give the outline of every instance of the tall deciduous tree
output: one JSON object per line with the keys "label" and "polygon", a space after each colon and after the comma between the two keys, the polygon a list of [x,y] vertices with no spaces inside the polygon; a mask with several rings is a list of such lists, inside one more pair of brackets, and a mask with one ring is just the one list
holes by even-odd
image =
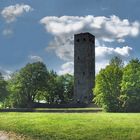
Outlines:
{"label": "tall deciduous tree", "polygon": [[3,102],[8,95],[8,92],[6,87],[7,85],[7,83],[4,79],[1,73],[0,74],[0,102]]}
{"label": "tall deciduous tree", "polygon": [[9,83],[10,88],[8,88],[12,91],[15,98],[14,97],[15,104],[15,106],[24,107],[31,107],[33,103],[35,100],[37,94],[42,92],[38,92],[40,91],[43,91],[47,86],[48,71],[47,70],[46,66],[41,62],[34,62],[36,63],[28,64],[13,76]]}
{"label": "tall deciduous tree", "polygon": [[138,59],[134,59],[130,61],[124,69],[123,74],[122,82],[121,87],[123,95],[122,94],[121,98],[123,102],[123,106],[125,111],[140,111],[140,61]]}
{"label": "tall deciduous tree", "polygon": [[122,78],[123,71],[122,70],[122,60],[120,58],[116,57],[114,57],[110,62],[110,64],[104,69],[102,69],[96,77],[96,82],[94,90],[94,94],[95,96],[94,100],[96,104],[102,107],[107,111],[112,111],[117,112],[115,111],[120,111],[120,104],[121,86],[120,86]]}

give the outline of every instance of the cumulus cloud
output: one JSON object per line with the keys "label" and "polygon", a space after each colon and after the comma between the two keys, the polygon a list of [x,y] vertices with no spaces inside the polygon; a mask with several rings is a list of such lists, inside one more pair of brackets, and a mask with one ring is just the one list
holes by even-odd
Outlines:
{"label": "cumulus cloud", "polygon": [[58,72],[59,75],[63,75],[68,73],[72,75],[74,71],[74,63],[72,62],[68,62],[64,63],[61,67],[61,68]]}
{"label": "cumulus cloud", "polygon": [[128,19],[122,19],[122,20],[118,17],[114,15],[109,17],[100,16],[96,17],[90,15],[91,16],[80,17],[76,16],[72,16],[52,17],[53,16],[41,18],[40,22],[41,24],[45,25],[45,30],[53,35],[54,35],[54,40],[50,42],[49,47],[48,45],[47,50],[54,50],[57,56],[61,59],[62,59],[66,61],[70,61],[73,57],[73,45],[74,47],[73,40],[73,35],[76,33],[85,32],[89,32],[95,35],[97,40],[101,40],[105,42],[117,41],[120,43],[124,42],[126,36],[136,36],[139,34],[140,24],[140,23],[136,21],[132,22],[129,22]]}
{"label": "cumulus cloud", "polygon": [[3,69],[4,68],[0,67],[0,72],[3,76],[5,80],[7,80],[11,78],[12,71]]}
{"label": "cumulus cloud", "polygon": [[125,63],[127,63],[131,57],[131,56],[133,52],[133,51],[132,47],[125,46],[123,47],[118,47],[114,48],[105,46],[99,46],[101,45],[97,46],[96,46],[95,50],[96,54],[95,52],[96,56],[95,54],[96,58],[96,73],[98,73],[101,68],[105,68],[105,66],[109,64],[109,60],[115,56],[117,56],[121,58]]}
{"label": "cumulus cloud", "polygon": [[[61,73],[72,72],[73,70],[73,65],[72,65],[74,54],[74,40],[73,35],[77,33],[86,32],[90,32],[90,33],[95,35],[96,39],[96,73],[102,68],[104,68],[108,63],[111,57],[115,56],[119,56],[120,57],[125,61],[126,61],[130,58],[130,54],[132,54],[132,48],[128,46],[118,47],[117,48],[111,47],[106,46],[105,43],[110,42],[116,42],[121,43],[125,42],[125,38],[128,37],[134,37],[138,36],[140,28],[140,23],[136,21],[132,22],[131,22],[127,19],[121,19],[118,17],[114,15],[109,17],[100,16],[96,17],[89,15],[87,16],[82,17],[76,16],[67,16],[57,17],[53,16],[45,17],[40,20],[40,23],[43,24],[47,32],[53,35],[54,39],[50,42],[48,48],[47,46],[46,51],[53,50],[59,58],[65,61],[65,62],[61,67],[59,74]],[[102,42],[102,45],[99,43]]]}
{"label": "cumulus cloud", "polygon": [[7,7],[4,8],[1,12],[2,17],[6,20],[7,24],[8,23],[14,22],[17,18],[18,17],[19,17],[23,14],[29,12],[33,10],[33,8],[31,8],[31,6],[23,4],[17,4],[15,5],[11,5]]}
{"label": "cumulus cloud", "polygon": [[41,62],[44,60],[39,56],[31,55],[29,56],[28,56],[31,62],[39,62],[37,61]]}
{"label": "cumulus cloud", "polygon": [[[102,46],[96,46],[95,50],[96,67],[96,73],[98,73],[101,68],[105,68],[109,63],[110,58],[114,58],[112,57],[117,56],[121,58],[125,63],[128,62],[131,57],[133,51],[131,47],[126,46],[122,47],[110,48],[112,47]],[[74,65],[73,61],[74,57],[72,57],[72,59],[62,65],[59,72],[57,73],[61,75],[63,74],[70,73],[68,74],[73,74],[74,69]]]}
{"label": "cumulus cloud", "polygon": [[127,46],[121,47],[123,48],[118,47],[114,48],[103,46],[98,46],[95,48],[96,54],[95,52],[96,56],[96,60],[99,61],[101,61],[105,59],[109,59],[113,57],[113,56],[117,56],[122,58],[123,60],[128,58],[130,55],[132,51],[132,48]]}
{"label": "cumulus cloud", "polygon": [[5,29],[4,29],[2,33],[4,36],[9,36],[13,34],[13,30],[9,28]]}
{"label": "cumulus cloud", "polygon": [[55,37],[55,39],[51,42],[50,43],[48,47],[45,49],[48,51],[53,50],[59,58],[65,61],[68,61],[73,59],[74,51],[73,37],[72,36],[70,37],[64,37],[66,36],[62,37],[61,36],[59,37]]}
{"label": "cumulus cloud", "polygon": [[124,19],[122,20],[118,17],[114,15],[107,17],[101,16],[95,17],[91,15],[89,15],[84,17],[74,16],[61,16],[63,17],[48,16],[41,19],[40,22],[41,24],[45,25],[45,29],[50,33],[56,36],[70,36],[76,33],[85,32],[89,32],[93,34],[99,39],[99,38],[105,41],[113,41],[123,39],[127,36],[137,36],[139,33],[140,23],[136,21],[134,22],[129,22],[128,19]]}

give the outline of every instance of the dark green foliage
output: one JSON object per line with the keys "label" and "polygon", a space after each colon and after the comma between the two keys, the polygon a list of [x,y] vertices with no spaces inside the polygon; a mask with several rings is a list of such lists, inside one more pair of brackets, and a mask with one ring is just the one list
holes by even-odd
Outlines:
{"label": "dark green foliage", "polygon": [[121,98],[123,103],[124,110],[127,111],[131,111],[135,112],[140,111],[140,61],[138,59],[134,59],[130,61],[128,65],[124,68],[123,74],[122,85],[121,83],[122,94]]}
{"label": "dark green foliage", "polygon": [[51,104],[56,104],[56,103],[58,104],[63,103],[67,103],[72,99],[73,95],[73,76],[72,76],[68,74],[60,76],[56,75],[56,73],[52,72],[51,71],[49,77],[50,75],[50,77],[48,81],[47,93],[46,91],[44,95],[46,100],[46,101]]}
{"label": "dark green foliage", "polygon": [[4,79],[1,73],[0,74],[0,102],[4,102],[4,101],[8,95],[7,86],[6,88],[7,84],[7,83]]}
{"label": "dark green foliage", "polygon": [[46,103],[53,104],[67,103],[70,102],[73,96],[73,76],[69,75],[70,74],[59,76],[53,71],[48,71],[46,67],[43,63],[39,62],[35,62],[37,63],[28,64],[23,68],[19,71],[13,74],[8,82],[8,89],[10,93],[10,94],[5,102],[5,104],[9,107],[33,107],[33,106],[35,102],[46,101]]}
{"label": "dark green foliage", "polygon": [[28,64],[18,72],[13,75],[9,82],[9,89],[12,94],[11,95],[11,101],[13,105],[13,106],[18,107],[31,107],[33,103],[35,100],[36,96],[41,92],[38,91],[43,91],[47,86],[48,71],[47,71],[46,67],[43,63],[39,62],[35,62],[37,63]]}

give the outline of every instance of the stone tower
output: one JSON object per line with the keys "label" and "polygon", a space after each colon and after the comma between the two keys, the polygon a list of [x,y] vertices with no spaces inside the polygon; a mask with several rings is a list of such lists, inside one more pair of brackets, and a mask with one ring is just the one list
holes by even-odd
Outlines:
{"label": "stone tower", "polygon": [[78,34],[75,34],[74,37],[74,102],[77,103],[84,103],[88,104],[92,101],[93,97],[93,92],[92,90],[95,84],[95,36],[89,33],[82,33]]}

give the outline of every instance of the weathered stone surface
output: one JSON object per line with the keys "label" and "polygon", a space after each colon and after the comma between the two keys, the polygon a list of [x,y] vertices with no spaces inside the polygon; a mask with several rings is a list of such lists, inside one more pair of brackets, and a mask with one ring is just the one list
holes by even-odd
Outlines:
{"label": "weathered stone surface", "polygon": [[74,102],[77,103],[90,103],[93,97],[92,89],[93,89],[95,82],[95,36],[89,33],[82,33],[78,34],[75,34],[74,37]]}

